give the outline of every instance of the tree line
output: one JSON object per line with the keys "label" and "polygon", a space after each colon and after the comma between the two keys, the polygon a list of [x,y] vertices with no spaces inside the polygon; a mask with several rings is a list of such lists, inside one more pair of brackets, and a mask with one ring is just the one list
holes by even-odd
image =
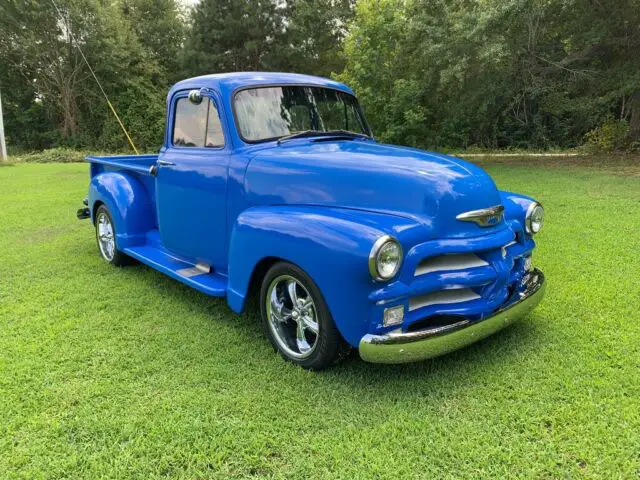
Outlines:
{"label": "tree line", "polygon": [[235,71],[290,71],[337,78],[355,89],[377,138],[388,142],[427,148],[519,148],[528,149],[573,148],[584,144],[603,150],[640,149],[640,0],[357,0],[202,0],[190,9],[175,0],[0,0],[0,81],[8,146],[14,149],[33,150],[59,146],[107,150],[126,150],[127,142],[75,44],[79,45],[140,149],[154,152],[162,142],[167,88],[179,79],[202,74]]}

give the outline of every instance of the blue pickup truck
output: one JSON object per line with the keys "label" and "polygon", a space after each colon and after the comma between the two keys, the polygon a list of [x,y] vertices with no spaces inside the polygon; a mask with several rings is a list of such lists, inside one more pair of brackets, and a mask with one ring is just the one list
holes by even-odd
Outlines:
{"label": "blue pickup truck", "polygon": [[166,134],[159,155],[90,157],[90,192],[77,216],[93,220],[100,254],[109,263],[122,267],[135,259],[206,294],[225,298],[233,311],[242,312],[250,295],[258,296],[265,335],[284,358],[305,368],[318,370],[330,366],[354,347],[366,362],[399,363],[435,357],[484,338],[524,316],[544,295],[544,275],[532,265],[533,236],[542,228],[544,211],[539,203],[528,197],[500,190],[481,168],[451,156],[377,143],[352,90],[343,84],[314,76],[277,73],[234,73],[202,76],[178,82],[168,93]]}

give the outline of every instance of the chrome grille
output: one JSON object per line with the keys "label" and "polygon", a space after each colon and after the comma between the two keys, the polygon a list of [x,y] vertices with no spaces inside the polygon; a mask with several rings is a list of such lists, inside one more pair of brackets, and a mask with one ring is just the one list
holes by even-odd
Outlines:
{"label": "chrome grille", "polygon": [[417,310],[417,309],[433,305],[452,304],[465,302],[481,298],[479,295],[469,288],[460,288],[462,289],[444,290],[410,298],[409,305],[409,311]]}
{"label": "chrome grille", "polygon": [[425,259],[418,265],[415,271],[415,277],[439,271],[452,271],[461,270],[490,265],[472,252],[466,254],[444,255]]}

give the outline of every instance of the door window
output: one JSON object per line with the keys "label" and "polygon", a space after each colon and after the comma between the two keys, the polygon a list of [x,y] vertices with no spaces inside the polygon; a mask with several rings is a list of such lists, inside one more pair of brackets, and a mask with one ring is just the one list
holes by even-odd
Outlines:
{"label": "door window", "polygon": [[173,132],[173,142],[174,146],[189,147],[220,147],[224,146],[224,138],[220,121],[217,110],[214,103],[209,99],[198,104],[194,104],[185,97],[177,100],[175,110],[175,118]]}
{"label": "door window", "polygon": [[214,103],[209,99],[208,117],[205,143],[206,147],[224,147],[224,138],[218,112]]}

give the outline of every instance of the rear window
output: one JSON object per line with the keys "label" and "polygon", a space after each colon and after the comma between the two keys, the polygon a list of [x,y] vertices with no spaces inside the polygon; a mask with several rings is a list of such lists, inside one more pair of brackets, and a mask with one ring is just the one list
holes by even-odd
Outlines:
{"label": "rear window", "polygon": [[194,104],[185,97],[177,100],[175,110],[175,118],[173,132],[173,145],[184,147],[220,147],[224,146],[224,139],[218,113],[214,103],[209,99],[204,100],[199,104]]}

